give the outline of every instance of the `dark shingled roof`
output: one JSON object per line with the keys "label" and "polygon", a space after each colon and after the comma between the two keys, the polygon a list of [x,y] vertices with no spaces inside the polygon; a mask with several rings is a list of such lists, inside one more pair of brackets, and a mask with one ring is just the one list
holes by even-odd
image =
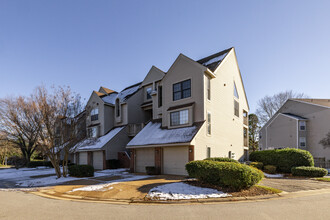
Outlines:
{"label": "dark shingled roof", "polygon": [[228,53],[232,48],[228,48],[230,49],[227,49],[217,53],[204,58],[197,61],[199,63],[211,70],[212,72],[215,71],[222,61],[226,56]]}

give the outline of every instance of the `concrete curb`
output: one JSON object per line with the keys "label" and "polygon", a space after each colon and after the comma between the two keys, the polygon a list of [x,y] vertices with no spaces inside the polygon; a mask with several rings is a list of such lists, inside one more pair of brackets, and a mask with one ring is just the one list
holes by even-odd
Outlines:
{"label": "concrete curb", "polygon": [[72,201],[82,202],[105,203],[111,204],[140,205],[186,205],[200,204],[223,203],[248,202],[259,201],[271,200],[276,199],[287,199],[299,197],[309,196],[322,194],[326,193],[330,193],[330,187],[325,189],[313,190],[309,190],[294,192],[284,192],[277,194],[270,194],[261,196],[245,197],[235,197],[217,198],[203,199],[181,200],[172,200],[162,201],[148,200],[126,199],[98,199],[96,198],[79,196],[63,194],[60,196],[45,192],[39,191],[25,192],[43,197],[52,199]]}

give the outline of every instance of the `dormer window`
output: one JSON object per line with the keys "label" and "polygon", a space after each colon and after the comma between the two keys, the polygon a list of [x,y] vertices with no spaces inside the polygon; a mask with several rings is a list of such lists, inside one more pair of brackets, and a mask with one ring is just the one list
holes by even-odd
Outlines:
{"label": "dormer window", "polygon": [[91,121],[95,121],[98,120],[98,108],[94,108],[93,110],[92,108],[91,115]]}
{"label": "dormer window", "polygon": [[190,79],[174,84],[173,85],[173,101],[174,101],[186,98],[191,97],[191,81]]}
{"label": "dormer window", "polygon": [[115,106],[116,113],[116,117],[119,117],[120,115],[120,100],[118,99],[116,99]]}

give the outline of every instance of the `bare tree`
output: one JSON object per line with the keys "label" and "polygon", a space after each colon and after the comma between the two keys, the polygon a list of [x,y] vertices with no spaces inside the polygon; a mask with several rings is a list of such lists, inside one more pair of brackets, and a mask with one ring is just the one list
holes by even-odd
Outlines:
{"label": "bare tree", "polygon": [[324,146],[324,148],[329,147],[330,149],[330,132],[328,132],[325,138],[324,138],[318,143]]}
{"label": "bare tree", "polygon": [[[43,152],[50,160],[55,169],[57,177],[60,178],[62,174],[60,168],[61,152],[64,152],[63,175],[66,176],[67,172],[66,168],[67,164],[69,151],[73,147],[77,140],[76,135],[76,124],[75,115],[82,110],[82,106],[80,96],[73,93],[69,87],[62,87],[54,88],[51,94],[45,87],[41,86],[35,90],[34,98],[38,107],[39,122],[41,129],[39,137],[40,137],[40,145]],[[57,132],[58,128],[60,132]]]}
{"label": "bare tree", "polygon": [[281,107],[288,99],[295,98],[306,98],[307,96],[303,93],[296,93],[291,90],[286,91],[278,93],[272,96],[266,96],[258,101],[258,107],[256,111],[256,115],[257,115],[259,119],[259,123],[262,125],[266,123]]}
{"label": "bare tree", "polygon": [[38,137],[40,129],[36,113],[37,109],[35,102],[30,98],[19,97],[17,98],[6,98],[0,100],[0,131],[2,134],[3,140],[6,141],[19,148],[26,162],[30,162],[31,156],[38,147]]}

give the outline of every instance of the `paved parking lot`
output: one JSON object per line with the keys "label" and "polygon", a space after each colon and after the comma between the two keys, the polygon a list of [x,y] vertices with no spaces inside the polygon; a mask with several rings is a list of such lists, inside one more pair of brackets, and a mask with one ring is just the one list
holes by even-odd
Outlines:
{"label": "paved parking lot", "polygon": [[325,182],[302,178],[265,178],[261,181],[260,185],[268,186],[274,188],[279,189],[283,191],[290,192],[294,192],[308,190],[314,190],[319,189],[330,188],[330,182]]}

